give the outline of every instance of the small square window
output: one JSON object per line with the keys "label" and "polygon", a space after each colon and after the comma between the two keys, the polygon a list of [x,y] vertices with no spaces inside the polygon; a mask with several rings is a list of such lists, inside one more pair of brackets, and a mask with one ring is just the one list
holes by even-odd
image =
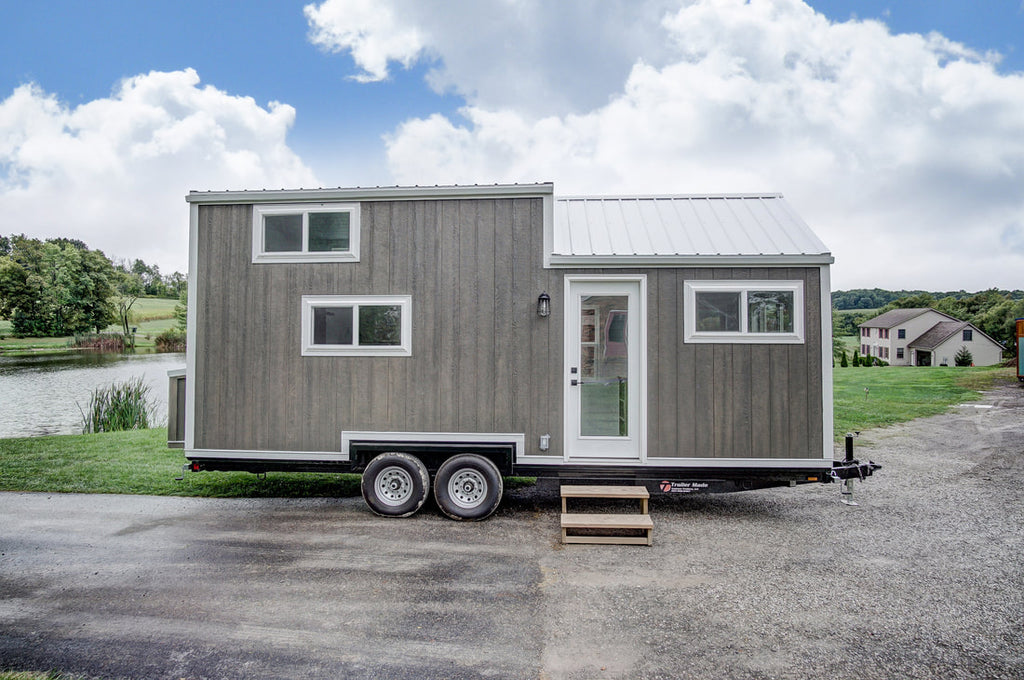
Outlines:
{"label": "small square window", "polygon": [[350,240],[350,222],[351,214],[347,212],[330,212],[322,213],[309,213],[309,252],[348,252]]}
{"label": "small square window", "polygon": [[331,262],[359,260],[359,204],[324,204],[311,205],[256,205],[253,209],[252,258],[253,263],[288,262]]}
{"label": "small square window", "polygon": [[962,341],[973,341],[973,333],[972,329],[964,329],[962,335]]}
{"label": "small square window", "polygon": [[269,252],[302,252],[302,215],[267,215],[264,220],[264,251]]}
{"label": "small square window", "polygon": [[353,333],[353,307],[324,307],[313,307],[313,345],[352,345]]}
{"label": "small square window", "polygon": [[906,329],[898,329],[897,334],[898,339],[905,339],[906,337]]}
{"label": "small square window", "polygon": [[407,296],[302,296],[302,356],[411,356],[411,298]]}
{"label": "small square window", "polygon": [[740,292],[696,292],[697,318],[696,330],[700,332],[740,332]]}

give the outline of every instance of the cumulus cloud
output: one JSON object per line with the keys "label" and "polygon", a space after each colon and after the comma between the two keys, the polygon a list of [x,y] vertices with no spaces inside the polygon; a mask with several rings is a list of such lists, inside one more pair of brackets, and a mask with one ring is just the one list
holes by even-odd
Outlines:
{"label": "cumulus cloud", "polygon": [[[401,184],[466,183],[555,180],[558,193],[782,191],[834,250],[837,286],[870,285],[944,287],[1018,286],[1024,259],[1014,245],[1024,212],[1024,74],[998,74],[993,65],[998,55],[984,54],[939,35],[893,34],[879,21],[832,22],[799,0],[695,0],[661,16],[647,37],[659,47],[637,49],[621,84],[601,103],[583,108],[522,104],[478,92],[456,118],[437,115],[408,120],[387,137],[388,157],[395,179]],[[537,82],[555,82],[571,71],[586,79],[589,66],[583,58],[547,67],[543,59],[531,64]],[[477,40],[449,34],[445,38],[460,45],[434,47],[442,55],[466,52]],[[504,52],[499,46],[486,54],[498,61],[487,69],[498,73]],[[574,37],[576,43],[599,38],[599,33]],[[477,83],[469,77],[463,86],[467,91]]]}
{"label": "cumulus cloud", "polygon": [[471,0],[328,0],[305,8],[313,43],[329,51],[349,53],[361,72],[352,77],[365,81],[387,79],[390,63],[407,68],[420,61],[429,65],[427,80],[437,92],[454,92],[475,105],[513,109],[537,114],[578,112],[604,104],[620,86],[637,59],[660,64],[667,53],[662,18],[677,3],[670,0],[603,0],[599,3],[574,1],[516,0],[477,1]]}
{"label": "cumulus cloud", "polygon": [[123,80],[110,98],[96,100],[71,108],[33,84],[22,85],[0,104],[0,210],[5,222],[3,233],[21,233],[40,238],[58,236],[76,237],[112,257],[141,258],[168,271],[187,269],[187,209],[184,197],[188,190],[273,188],[315,185],[314,175],[287,146],[285,136],[296,115],[292,107],[274,102],[264,109],[250,98],[231,96],[211,86],[201,87],[195,70],[165,73],[155,72]]}
{"label": "cumulus cloud", "polygon": [[353,59],[363,72],[352,77],[359,81],[370,82],[384,80],[388,75],[388,63],[396,61],[407,68],[419,58],[425,47],[420,32],[401,9],[371,0],[328,1],[319,6],[309,5],[303,9],[311,28],[310,40],[315,44],[329,51],[350,51]]}

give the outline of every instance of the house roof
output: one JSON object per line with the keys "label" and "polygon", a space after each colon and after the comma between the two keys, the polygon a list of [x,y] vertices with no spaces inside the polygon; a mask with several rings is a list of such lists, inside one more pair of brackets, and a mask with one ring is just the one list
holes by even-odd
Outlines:
{"label": "house roof", "polygon": [[947,321],[938,323],[923,334],[909,343],[908,346],[916,349],[931,350],[939,346],[953,335],[966,327],[970,326],[969,322],[955,321]]}
{"label": "house roof", "polygon": [[1001,348],[1003,346],[969,322],[953,320],[938,323],[923,334],[909,343],[908,347],[929,351],[938,347],[955,335],[965,329],[970,329],[979,336],[983,337]]}
{"label": "house roof", "polygon": [[937,310],[930,308],[907,308],[905,309],[897,309],[891,310],[860,324],[859,327],[882,328],[891,328],[907,322],[927,312],[933,312],[953,321],[958,321],[950,316]]}
{"label": "house roof", "polygon": [[555,197],[549,264],[572,266],[594,265],[725,264],[830,264],[833,259],[827,248],[779,194],[722,194],[702,195],[596,197],[586,196]]}

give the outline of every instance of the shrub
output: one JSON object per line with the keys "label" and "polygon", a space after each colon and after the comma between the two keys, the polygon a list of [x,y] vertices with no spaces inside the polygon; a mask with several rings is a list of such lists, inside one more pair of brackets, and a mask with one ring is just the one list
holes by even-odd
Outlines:
{"label": "shrub", "polygon": [[186,335],[184,331],[176,328],[171,328],[157,335],[155,341],[155,347],[158,352],[183,352],[186,348]]}
{"label": "shrub", "polygon": [[847,354],[845,348],[842,353],[841,358],[840,366],[843,367],[848,367],[849,365]]}
{"label": "shrub", "polygon": [[971,352],[963,345],[954,357],[954,362],[957,367],[965,367],[973,365],[973,357]]}
{"label": "shrub", "polygon": [[83,421],[83,433],[104,432],[137,429],[147,429],[150,425],[150,411],[154,408],[149,396],[150,387],[144,383],[142,378],[136,377],[121,383],[116,382],[107,387],[100,387],[93,391],[86,411],[79,406]]}
{"label": "shrub", "polygon": [[853,353],[852,362],[853,367],[858,367],[861,365],[860,360],[859,352],[855,349]]}

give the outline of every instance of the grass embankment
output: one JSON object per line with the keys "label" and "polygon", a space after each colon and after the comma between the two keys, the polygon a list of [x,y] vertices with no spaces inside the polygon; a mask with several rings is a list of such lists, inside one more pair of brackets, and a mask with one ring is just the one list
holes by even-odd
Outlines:
{"label": "grass embankment", "polygon": [[[156,298],[139,298],[132,309],[132,326],[137,328],[136,339],[136,350],[149,350],[155,346],[154,339],[158,334],[176,326],[174,315],[174,308],[178,303],[178,299]],[[0,354],[12,354],[20,352],[63,351],[70,346],[73,337],[41,338],[11,338],[11,324],[7,321],[0,321]],[[103,332],[116,333],[123,331],[119,325],[112,325]]]}
{"label": "grass embankment", "polygon": [[[359,495],[359,476],[354,474],[268,473],[264,478],[248,473],[187,473],[183,481],[175,481],[185,460],[180,450],[166,449],[166,431],[162,428],[136,431],[13,439],[0,439],[0,491],[110,493],[210,497],[342,497]],[[835,369],[835,435],[838,440],[846,432],[884,426],[943,412],[951,405],[979,398],[979,390],[1016,381],[1013,369],[989,368],[939,368],[884,367]],[[505,481],[510,487],[527,482],[514,477]]]}

